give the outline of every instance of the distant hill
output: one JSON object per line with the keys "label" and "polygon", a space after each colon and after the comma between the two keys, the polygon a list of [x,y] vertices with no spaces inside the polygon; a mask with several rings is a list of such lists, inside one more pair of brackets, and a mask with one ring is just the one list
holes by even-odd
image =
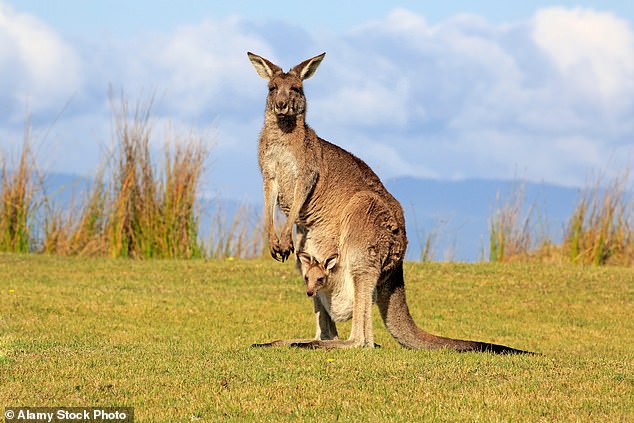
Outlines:
{"label": "distant hill", "polygon": [[54,204],[58,205],[63,208],[69,207],[73,203],[80,203],[86,196],[88,189],[91,185],[92,179],[75,174],[57,173],[49,173],[44,176],[44,192],[49,200],[52,200]]}
{"label": "distant hill", "polygon": [[498,206],[514,192],[523,187],[525,194],[524,207],[532,209],[531,220],[539,231],[550,235],[551,239],[556,241],[561,239],[564,226],[574,209],[579,190],[543,183],[528,183],[498,180],[483,180],[443,181],[409,178],[397,178],[385,181],[387,188],[401,203],[404,208],[409,242],[408,259],[416,260],[420,258],[420,244],[426,235],[433,232],[437,233],[434,259],[439,260],[475,261],[488,258],[489,226],[490,220]]}

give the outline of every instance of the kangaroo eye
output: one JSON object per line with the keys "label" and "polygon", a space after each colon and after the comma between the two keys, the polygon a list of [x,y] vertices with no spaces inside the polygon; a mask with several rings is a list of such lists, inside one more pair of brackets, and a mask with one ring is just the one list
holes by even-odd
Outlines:
{"label": "kangaroo eye", "polygon": [[300,94],[302,93],[302,89],[301,87],[297,87],[293,86],[292,88],[291,86],[291,90],[296,93]]}
{"label": "kangaroo eye", "polygon": [[269,92],[272,92],[276,90],[277,88],[277,86],[271,85],[273,86],[269,86]]}

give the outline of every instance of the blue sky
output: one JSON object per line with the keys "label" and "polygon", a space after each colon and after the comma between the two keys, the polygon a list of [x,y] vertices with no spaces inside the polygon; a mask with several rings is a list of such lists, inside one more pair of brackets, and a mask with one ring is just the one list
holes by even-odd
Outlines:
{"label": "blue sky", "polygon": [[618,0],[596,1],[532,1],[512,2],[496,0],[467,1],[463,0],[443,1],[420,0],[398,1],[364,0],[311,2],[285,1],[266,2],[249,0],[217,1],[192,0],[182,3],[166,0],[139,0],[135,1],[115,0],[108,1],[60,0],[53,2],[44,2],[40,0],[20,0],[11,3],[19,10],[38,16],[64,34],[93,34],[104,31],[126,36],[145,31],[166,31],[181,25],[196,24],[206,18],[224,19],[233,15],[253,20],[282,20],[295,23],[309,30],[325,30],[343,33],[370,20],[381,19],[395,8],[405,8],[422,15],[432,24],[440,22],[461,13],[477,14],[492,22],[512,22],[526,19],[538,9],[555,5],[570,7],[584,6],[609,11],[623,18],[631,21],[634,16],[634,6],[628,1]]}
{"label": "blue sky", "polygon": [[43,168],[91,176],[111,140],[109,89],[124,90],[131,103],[156,93],[153,115],[156,146],[163,142],[162,132],[197,133],[212,147],[205,189],[225,197],[254,201],[260,200],[260,179],[255,155],[266,89],[246,58],[246,50],[262,54],[286,68],[325,50],[328,55],[313,78],[305,83],[309,103],[308,120],[321,136],[363,157],[384,178],[403,176],[440,179],[489,178],[511,179],[516,177],[580,187],[592,171],[617,172],[629,162],[634,148],[634,4],[626,1],[579,2],[425,1],[273,2],[235,1],[41,1],[0,2],[0,136],[0,153],[10,156],[19,144],[26,109],[30,112]]}

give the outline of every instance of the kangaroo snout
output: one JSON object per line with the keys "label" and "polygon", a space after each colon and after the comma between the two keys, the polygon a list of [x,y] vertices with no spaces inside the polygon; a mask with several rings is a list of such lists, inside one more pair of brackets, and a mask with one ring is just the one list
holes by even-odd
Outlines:
{"label": "kangaroo snout", "polygon": [[315,293],[314,290],[310,289],[307,289],[306,291],[306,295],[309,297],[313,297]]}
{"label": "kangaroo snout", "polygon": [[279,100],[275,102],[275,112],[279,115],[283,115],[288,114],[289,110],[289,105],[288,101],[284,100]]}

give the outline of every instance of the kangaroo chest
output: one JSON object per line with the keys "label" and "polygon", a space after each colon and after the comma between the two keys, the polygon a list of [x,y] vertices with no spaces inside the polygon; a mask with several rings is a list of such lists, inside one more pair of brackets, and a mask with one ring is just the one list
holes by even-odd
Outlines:
{"label": "kangaroo chest", "polygon": [[287,215],[294,200],[295,181],[297,181],[298,173],[298,164],[295,155],[288,145],[277,143],[270,143],[264,147],[261,153],[260,166],[264,178],[272,179],[279,206]]}
{"label": "kangaroo chest", "polygon": [[317,294],[327,312],[335,322],[342,322],[350,320],[352,318],[354,302],[354,287],[351,277],[343,272],[337,272],[340,274],[331,274],[329,280],[329,285],[328,289],[319,290]]}

